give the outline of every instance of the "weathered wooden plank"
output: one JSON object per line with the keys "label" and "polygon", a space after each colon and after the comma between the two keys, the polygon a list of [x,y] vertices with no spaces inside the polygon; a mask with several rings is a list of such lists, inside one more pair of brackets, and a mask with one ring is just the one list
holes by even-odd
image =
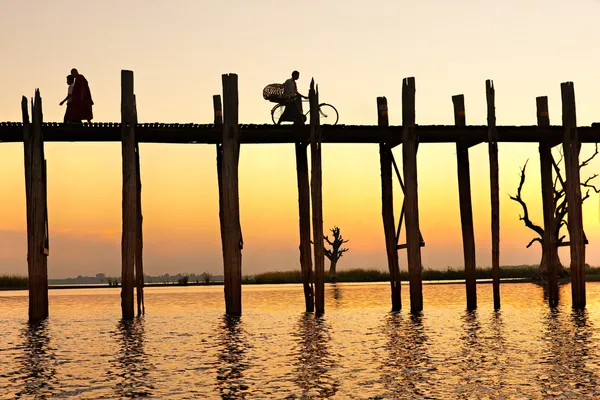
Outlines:
{"label": "weathered wooden plank", "polygon": [[415,82],[414,77],[404,78],[402,91],[403,125],[402,139],[403,147],[403,169],[405,190],[405,217],[410,294],[412,312],[419,312],[423,310],[422,281],[421,273],[422,267],[421,259],[418,203],[417,162],[417,154],[418,136],[415,127]]}
{"label": "weathered wooden plank", "polygon": [[309,91],[310,111],[310,136],[311,158],[311,187],[312,209],[314,262],[315,268],[315,311],[318,316],[324,313],[324,255],[323,232],[322,199],[322,176],[321,153],[321,131],[318,107],[318,87],[315,89],[314,79],[312,78]]}
{"label": "weathered wooden plank", "polygon": [[297,142],[295,145],[298,193],[299,214],[300,260],[305,300],[306,312],[314,312],[314,289],[313,280],[310,232],[311,228],[310,216],[310,187],[309,180],[307,151],[308,143],[304,142]]}
{"label": "weathered wooden plank", "polygon": [[490,173],[491,222],[492,258],[492,267],[493,289],[494,309],[497,310],[501,308],[500,293],[500,218],[499,195],[499,174],[498,151],[498,132],[496,128],[495,99],[495,89],[491,80],[486,80],[486,87],[487,113],[488,135],[488,146]]}
{"label": "weathered wooden plank", "polygon": [[[382,215],[387,258],[390,277],[391,290],[392,310],[396,311],[401,309],[401,286],[398,255],[397,247],[398,241],[396,236],[393,206],[393,184],[391,147],[386,143],[382,142],[379,146],[381,173],[382,201]],[[387,101],[385,97],[377,97],[378,125],[384,131],[389,125]]]}
{"label": "weathered wooden plank", "polygon": [[[464,140],[460,140],[456,142],[459,199],[465,270],[467,309],[472,310],[477,308],[476,281],[476,259],[472,208],[471,193],[470,176],[469,153],[468,155],[469,144]],[[457,95],[452,97],[454,108],[455,125],[460,128],[466,126],[465,108],[463,95]]]}
{"label": "weathered wooden plank", "polygon": [[122,236],[121,251],[122,255],[121,298],[122,318],[131,321],[134,317],[134,278],[138,228],[137,227],[137,186],[135,118],[134,83],[133,71],[121,70],[121,121],[122,165],[123,184],[122,189]]}
{"label": "weathered wooden plank", "polygon": [[[218,143],[215,145],[216,149],[217,177],[219,202],[219,212],[220,232],[222,247],[222,252],[225,241],[225,227],[223,217],[224,210],[223,201],[223,184],[222,179],[223,159],[222,136],[222,129],[223,121],[221,97],[220,95],[213,95],[214,125],[221,128],[221,136]],[[224,294],[226,299],[229,298],[230,285],[224,285]]]}
{"label": "weathered wooden plank", "polygon": [[229,315],[241,315],[242,309],[242,295],[241,291],[242,273],[242,256],[241,252],[242,242],[239,207],[238,165],[239,161],[239,146],[238,103],[238,74],[222,74],[223,92],[223,109],[224,113],[222,135],[222,173],[221,177],[222,185],[222,229],[226,312]]}
{"label": "weathered wooden plank", "polygon": [[42,130],[43,115],[42,110],[42,102],[39,90],[36,90],[34,100],[32,104],[32,121],[30,125],[27,109],[27,101],[24,97],[22,103],[23,121],[25,174],[26,182],[26,198],[28,238],[27,255],[28,266],[29,312],[29,320],[33,322],[48,318],[47,256],[45,252],[47,235],[47,207],[44,150],[44,146]]}
{"label": "weathered wooden plank", "polygon": [[[548,299],[550,307],[554,307],[558,305],[559,295],[557,274],[558,260],[558,247],[553,233],[555,230],[554,219],[555,206],[553,184],[553,157],[551,152],[552,144],[549,140],[542,140],[539,144],[542,198],[544,225],[544,236],[542,239],[542,251],[546,254],[542,258],[547,260],[548,286]],[[536,97],[537,121],[538,125],[542,131],[548,128],[550,124],[548,110],[548,97]]]}
{"label": "weathered wooden plank", "polygon": [[[164,124],[152,123],[136,127],[136,135],[139,143],[185,143],[212,144],[219,143],[221,139],[221,129],[212,124],[206,124],[189,126],[169,127]],[[111,142],[120,141],[120,124],[107,123],[103,126],[68,126],[60,125],[43,127],[45,142]],[[265,125],[240,125],[240,144],[261,144],[294,143],[309,136],[309,125],[296,134],[292,126],[263,124]],[[338,125],[334,126],[324,125],[322,129],[322,143],[370,143],[377,144],[390,138],[382,136],[378,126],[350,126]],[[542,135],[537,126],[497,126],[498,142],[509,143],[537,143],[543,139],[551,139],[557,144],[562,143],[563,131],[562,126],[552,126]],[[455,126],[428,125],[420,125],[415,127],[420,143],[455,143],[459,138],[458,132]],[[487,141],[488,130],[487,126],[466,126],[462,134],[467,137],[471,145]],[[22,125],[15,125],[0,127],[0,142],[22,142]],[[600,125],[578,127],[578,133],[582,143],[595,143],[600,141]],[[395,146],[401,144],[402,126],[389,126],[389,136],[397,139],[390,145]]]}
{"label": "weathered wooden plank", "polygon": [[572,304],[574,309],[582,309],[586,307],[585,265],[585,248],[582,218],[582,201],[580,184],[579,163],[579,154],[581,146],[576,123],[576,112],[574,88],[573,82],[566,82],[561,84],[563,126],[564,128],[563,148],[566,177],[566,193],[568,212],[568,227],[570,242],[572,289]]}

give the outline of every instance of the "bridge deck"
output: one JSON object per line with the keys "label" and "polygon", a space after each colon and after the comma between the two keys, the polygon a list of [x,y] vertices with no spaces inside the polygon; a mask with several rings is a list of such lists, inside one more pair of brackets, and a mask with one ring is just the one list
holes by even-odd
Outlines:
{"label": "bridge deck", "polygon": [[[179,124],[147,123],[137,125],[136,135],[140,143],[183,143],[214,144],[220,142],[221,126],[210,124]],[[117,142],[121,140],[120,123],[98,123],[75,125],[67,125],[60,123],[43,123],[44,142]],[[384,132],[378,126],[360,125],[323,125],[322,130],[322,143],[374,143],[387,142],[397,144],[401,143],[402,126],[391,126]],[[469,126],[462,128],[444,125],[419,125],[417,129],[420,143],[452,143],[462,138],[466,139],[472,145],[487,141],[487,126]],[[308,137],[308,126],[302,130],[295,130],[290,126],[240,124],[240,142],[257,144],[278,143],[293,143]],[[562,141],[564,131],[562,126],[551,126],[547,128],[540,128],[536,126],[498,126],[499,142],[534,143],[548,139],[557,144]],[[0,142],[23,142],[22,123],[8,122],[0,122]],[[581,142],[594,143],[600,142],[600,124],[595,123],[587,127],[577,127]]]}

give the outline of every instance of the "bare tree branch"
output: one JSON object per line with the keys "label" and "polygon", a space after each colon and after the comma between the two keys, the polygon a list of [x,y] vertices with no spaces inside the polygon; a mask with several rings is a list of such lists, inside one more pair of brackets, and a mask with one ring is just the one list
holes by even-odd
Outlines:
{"label": "bare tree branch", "polygon": [[584,161],[580,164],[580,169],[586,166],[597,156],[599,152],[598,147],[598,143],[596,143],[595,146],[595,151],[592,155],[591,157]]}
{"label": "bare tree branch", "polygon": [[525,182],[526,175],[525,175],[528,159],[525,164],[521,170],[521,174],[520,181],[517,191],[517,195],[513,196],[509,195],[510,199],[517,202],[522,206],[523,212],[523,216],[520,216],[520,220],[524,221],[525,225],[526,226],[536,232],[542,238],[544,234],[544,230],[540,226],[535,224],[529,219],[529,215],[527,205],[523,200],[521,194],[523,186]]}
{"label": "bare tree branch", "polygon": [[533,239],[532,239],[526,247],[527,248],[531,247],[534,242],[540,242],[538,243],[542,244],[542,239],[540,238],[535,238]]}

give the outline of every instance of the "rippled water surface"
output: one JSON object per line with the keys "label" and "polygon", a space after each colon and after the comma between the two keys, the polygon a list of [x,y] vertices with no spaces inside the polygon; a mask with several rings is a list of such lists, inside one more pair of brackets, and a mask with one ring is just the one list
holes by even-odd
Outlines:
{"label": "rippled water surface", "polygon": [[[462,284],[424,286],[425,313],[413,317],[406,311],[391,314],[388,284],[340,284],[326,287],[326,314],[322,319],[304,313],[302,288],[298,285],[244,286],[242,318],[225,319],[222,287],[146,288],[146,316],[131,323],[121,322],[119,289],[52,290],[50,294],[50,319],[37,327],[27,325],[27,292],[0,292],[0,398],[61,398],[94,399],[143,397],[177,399],[204,398],[288,399],[493,398],[599,398],[600,350],[600,284],[590,283],[587,288],[588,311],[577,313],[570,310],[570,286],[561,287],[561,307],[551,311],[545,304],[542,288],[529,284],[503,284],[501,312],[493,312],[491,285],[478,285],[479,309],[473,313],[465,312],[465,290]],[[403,286],[403,305],[408,309],[408,288]]]}

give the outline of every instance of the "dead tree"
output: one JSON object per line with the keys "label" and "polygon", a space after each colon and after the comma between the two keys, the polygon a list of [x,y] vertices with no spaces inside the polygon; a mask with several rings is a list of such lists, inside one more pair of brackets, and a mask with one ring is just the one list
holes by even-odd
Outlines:
{"label": "dead tree", "polygon": [[331,249],[325,249],[325,256],[330,260],[330,264],[329,277],[332,282],[336,282],[337,280],[336,266],[338,261],[343,255],[343,254],[349,250],[348,248],[342,248],[341,246],[350,240],[344,240],[340,232],[340,228],[336,226],[331,230],[333,237],[331,241],[327,236],[323,236],[324,240],[331,246]]}
{"label": "dead tree", "polygon": [[[552,224],[553,230],[552,234],[554,240],[555,246],[549,246],[549,255],[543,249],[544,229],[531,221],[526,203],[522,197],[522,191],[526,178],[526,169],[528,160],[521,169],[520,180],[516,196],[509,196],[511,200],[518,202],[522,206],[523,214],[518,217],[524,222],[525,226],[535,232],[538,235],[530,241],[526,247],[529,248],[536,242],[540,243],[542,250],[542,257],[537,271],[534,280],[546,280],[548,275],[548,262],[552,259],[558,260],[557,271],[558,277],[563,278],[566,276],[566,272],[558,256],[558,247],[570,245],[565,240],[566,235],[561,235],[561,228],[567,224],[566,219],[568,216],[568,206],[565,193],[566,181],[563,179],[559,165],[562,160],[562,153],[558,162],[553,162],[553,166],[555,174],[553,185],[553,206],[554,210]],[[596,193],[600,193],[600,189],[591,183],[599,174],[594,174],[581,183],[581,186],[587,190],[582,202],[589,199],[591,189]],[[580,164],[580,169],[588,165],[599,154],[598,145],[596,144],[595,151],[591,156]]]}

